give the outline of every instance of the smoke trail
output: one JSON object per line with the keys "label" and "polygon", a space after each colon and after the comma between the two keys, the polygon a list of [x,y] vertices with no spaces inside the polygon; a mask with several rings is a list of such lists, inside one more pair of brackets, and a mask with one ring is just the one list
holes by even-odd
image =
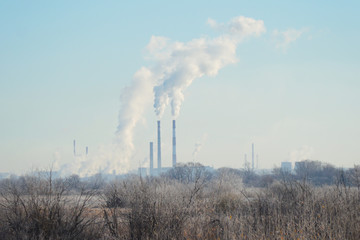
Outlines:
{"label": "smoke trail", "polygon": [[202,139],[195,143],[194,150],[192,154],[193,160],[195,163],[198,154],[203,146],[207,138],[207,134],[203,134]]}
{"label": "smoke trail", "polygon": [[236,62],[236,47],[243,39],[249,36],[258,36],[266,31],[262,21],[240,16],[233,19],[228,24],[220,24],[213,20],[209,19],[208,24],[213,28],[221,32],[220,36],[214,39],[204,38],[194,39],[188,42],[175,42],[160,36],[152,36],[149,43],[146,48],[148,51],[150,60],[154,61],[153,67],[149,68],[143,67],[136,72],[130,85],[124,89],[121,98],[122,105],[119,112],[118,125],[113,144],[109,146],[103,146],[99,148],[97,152],[87,158],[79,156],[70,164],[62,168],[63,172],[73,173],[77,173],[82,176],[87,176],[97,173],[101,168],[101,172],[110,173],[114,170],[118,173],[122,173],[128,171],[130,162],[134,151],[133,136],[134,128],[141,119],[146,106],[151,103],[154,97],[154,105],[157,116],[161,117],[166,107],[171,103],[172,115],[176,118],[179,114],[181,105],[184,100],[184,90],[196,79],[205,75],[210,76],[215,76],[221,68],[229,64]]}
{"label": "smoke trail", "polygon": [[152,90],[154,85],[152,81],[152,74],[150,70],[146,68],[142,68],[136,72],[130,85],[123,90],[121,97],[122,106],[119,112],[118,122],[119,122],[116,133],[112,144],[99,146],[93,154],[86,157],[85,155],[79,155],[69,164],[62,166],[61,171],[61,175],[67,175],[75,173],[80,175],[81,177],[93,175],[100,172],[111,174],[114,170],[118,173],[125,173],[129,170],[130,164],[130,160],[134,151],[133,136],[133,131],[136,125],[142,118],[143,112],[147,105],[151,106],[153,94]]}
{"label": "smoke trail", "polygon": [[305,145],[289,153],[289,155],[290,161],[295,162],[306,160],[310,159],[314,151],[313,147]]}
{"label": "smoke trail", "polygon": [[233,19],[227,24],[219,24],[210,18],[207,23],[213,28],[224,33],[220,36],[213,39],[201,38],[192,40],[186,43],[180,42],[172,42],[168,39],[163,37],[152,36],[151,40],[147,47],[151,58],[156,62],[156,66],[152,70],[158,78],[157,80],[158,84],[154,88],[155,97],[154,102],[155,111],[158,117],[162,116],[167,105],[171,104],[172,114],[175,119],[179,114],[181,105],[184,100],[184,90],[191,85],[194,80],[205,75],[210,76],[215,76],[222,67],[236,62],[236,47],[243,39],[249,36],[257,36],[265,32],[263,21],[240,16]]}

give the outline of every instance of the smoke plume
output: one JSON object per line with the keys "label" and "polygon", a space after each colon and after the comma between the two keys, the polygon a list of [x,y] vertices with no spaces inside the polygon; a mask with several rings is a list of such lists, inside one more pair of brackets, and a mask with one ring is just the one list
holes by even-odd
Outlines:
{"label": "smoke plume", "polygon": [[157,115],[160,119],[167,105],[171,104],[171,113],[175,119],[179,114],[181,105],[184,100],[184,90],[191,85],[194,80],[203,76],[215,76],[222,67],[236,62],[236,46],[245,38],[251,36],[258,36],[266,31],[262,21],[240,16],[233,19],[227,24],[220,24],[210,18],[207,23],[213,28],[222,32],[222,35],[214,39],[202,38],[194,39],[188,42],[174,42],[164,37],[152,36],[150,42],[147,47],[151,59],[155,61],[156,65],[152,70],[157,79],[157,84],[154,88],[154,107]]}
{"label": "smoke plume", "polygon": [[289,155],[290,161],[295,162],[302,161],[310,159],[314,151],[313,147],[305,145],[297,149],[290,152]]}
{"label": "smoke plume", "polygon": [[204,144],[207,138],[207,134],[203,134],[202,138],[200,139],[202,140],[200,140],[195,143],[194,150],[192,154],[193,160],[195,162],[197,158],[197,156]]}
{"label": "smoke plume", "polygon": [[[258,36],[266,31],[263,21],[240,16],[232,19],[228,24],[220,24],[209,18],[208,23],[211,27],[220,32],[220,36],[212,39],[204,37],[191,40],[187,42],[172,41],[167,38],[159,36],[152,36],[146,48],[148,52],[148,59],[154,62],[151,68],[142,67],[134,76],[130,85],[125,88],[121,96],[121,108],[119,112],[118,125],[113,144],[109,146],[104,146],[91,156],[76,157],[75,161],[63,168],[64,172],[78,173],[82,176],[91,175],[98,172],[112,173],[114,169],[118,174],[128,171],[134,150],[133,137],[134,128],[142,118],[145,108],[154,100],[154,106],[156,114],[160,119],[169,103],[173,117],[176,118],[179,114],[181,106],[184,100],[184,90],[191,85],[194,80],[203,76],[215,76],[222,67],[237,62],[236,53],[237,46],[245,37]],[[201,144],[195,148],[200,149]]]}

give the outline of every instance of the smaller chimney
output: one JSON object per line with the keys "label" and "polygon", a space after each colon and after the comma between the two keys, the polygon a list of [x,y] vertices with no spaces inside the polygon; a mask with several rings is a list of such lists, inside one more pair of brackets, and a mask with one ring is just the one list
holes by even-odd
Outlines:
{"label": "smaller chimney", "polygon": [[161,166],[162,168],[161,163],[161,140],[160,125],[160,120],[157,121],[158,133],[158,147],[157,145],[158,149],[157,154],[158,166],[157,164],[158,169],[158,173],[161,173]]}
{"label": "smaller chimney", "polygon": [[176,157],[176,130],[175,132],[176,124],[174,119],[173,122],[173,137],[172,141],[173,145],[172,160],[172,166],[175,167],[176,167],[176,160],[177,162]]}
{"label": "smaller chimney", "polygon": [[88,146],[86,146],[86,157],[88,154]]}
{"label": "smaller chimney", "polygon": [[73,153],[75,157],[76,155],[76,142],[77,141],[73,140]]}
{"label": "smaller chimney", "polygon": [[254,170],[255,165],[254,160],[255,162],[254,155],[254,143],[252,143],[252,170]]}
{"label": "smaller chimney", "polygon": [[154,175],[153,174],[153,142],[150,142],[150,176]]}

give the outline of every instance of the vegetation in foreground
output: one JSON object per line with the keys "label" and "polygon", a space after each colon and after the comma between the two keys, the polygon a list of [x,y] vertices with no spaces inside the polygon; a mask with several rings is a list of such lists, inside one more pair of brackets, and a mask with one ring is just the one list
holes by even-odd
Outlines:
{"label": "vegetation in foreground", "polygon": [[15,178],[5,179],[0,182],[0,239],[360,239],[360,165],[346,171],[310,161],[305,164],[306,168],[297,170],[296,174],[285,173],[276,168],[272,174],[259,176],[250,170],[220,169],[209,173],[203,166],[196,164],[189,164],[178,166],[160,177],[144,178],[133,176],[108,182],[103,181],[100,175],[84,182],[76,175],[64,179],[58,178],[54,179],[51,173],[34,174]]}

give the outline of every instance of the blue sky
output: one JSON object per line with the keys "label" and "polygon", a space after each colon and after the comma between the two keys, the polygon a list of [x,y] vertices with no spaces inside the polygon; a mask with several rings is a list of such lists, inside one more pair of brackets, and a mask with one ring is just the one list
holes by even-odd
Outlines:
{"label": "blue sky", "polygon": [[[1,1],[0,9],[0,172],[9,171],[19,173],[33,169],[49,167],[54,160],[60,165],[75,161],[72,155],[72,141],[76,138],[79,152],[89,146],[89,157],[113,142],[122,103],[120,98],[123,88],[131,84],[134,74],[143,66],[151,66],[153,62],[147,59],[146,47],[152,36],[163,36],[175,41],[185,42],[202,37],[213,38],[220,34],[207,24],[209,18],[225,24],[238,15],[264,21],[266,33],[243,41],[237,47],[237,63],[224,66],[216,76],[196,79],[184,92],[185,98],[178,119],[178,159],[182,162],[193,161],[196,145],[201,146],[195,160],[207,165],[218,167],[224,166],[238,168],[243,166],[245,153],[250,160],[252,141],[259,156],[259,167],[270,168],[287,160],[293,161],[308,158],[328,162],[337,166],[350,167],[360,162],[357,145],[360,141],[359,113],[360,95],[359,44],[360,40],[358,2],[298,1],[223,1],[135,1],[131,2],[109,1]],[[143,112],[143,117],[134,130],[134,151],[127,168],[132,169],[145,164],[148,153],[148,142],[156,139],[156,118],[153,107]],[[163,127],[163,153],[165,166],[171,164],[171,115],[168,107],[162,119]],[[296,36],[294,40],[286,42],[282,35],[292,29]],[[105,161],[122,161],[110,157]]]}

